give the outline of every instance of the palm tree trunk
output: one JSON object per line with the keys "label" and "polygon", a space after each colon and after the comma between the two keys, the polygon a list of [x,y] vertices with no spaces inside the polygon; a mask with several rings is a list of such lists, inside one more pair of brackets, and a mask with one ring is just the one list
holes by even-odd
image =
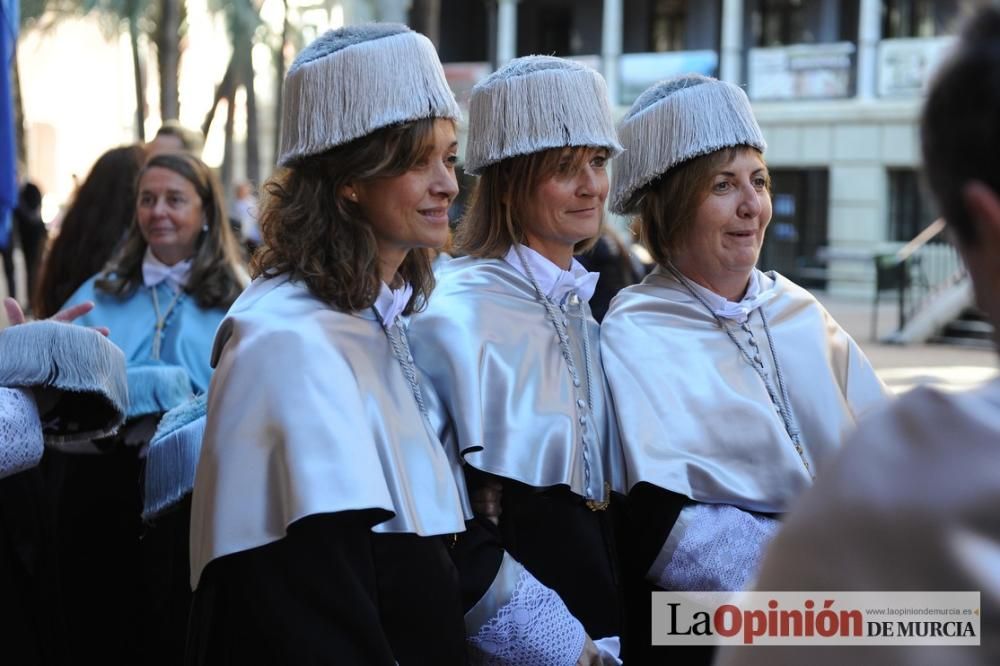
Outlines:
{"label": "palm tree trunk", "polygon": [[246,95],[246,111],[247,115],[246,140],[246,178],[256,185],[259,181],[260,170],[259,161],[258,119],[254,83],[254,73],[252,59],[252,42],[247,38],[242,46],[244,50],[243,61],[243,83]]}
{"label": "palm tree trunk", "polygon": [[284,14],[280,45],[274,55],[275,60],[276,74],[274,141],[272,157],[272,164],[276,163],[279,155],[280,145],[280,132],[283,110],[283,85],[286,68],[285,63],[285,48],[288,42],[291,27],[288,16],[288,0],[283,0]]}
{"label": "palm tree trunk", "polygon": [[129,0],[127,5],[130,42],[132,58],[136,101],[136,137],[138,142],[145,143],[144,127],[145,119],[145,90],[139,52],[139,45],[138,12],[136,0]]}
{"label": "palm tree trunk", "polygon": [[16,156],[17,162],[21,165],[27,166],[27,155],[26,134],[24,124],[24,112],[17,56],[16,45],[13,52],[12,67],[12,87],[14,127],[16,147]]}
{"label": "palm tree trunk", "polygon": [[207,137],[209,130],[214,119],[219,102],[224,99],[230,99],[233,97],[235,88],[236,64],[237,60],[235,50],[228,64],[222,80],[216,88],[213,103],[204,120],[201,127],[202,135]]}
{"label": "palm tree trunk", "polygon": [[234,158],[233,154],[234,142],[235,110],[235,88],[234,86],[227,98],[227,110],[224,134],[224,154],[222,166],[220,174],[224,192],[228,193],[232,190],[233,180],[233,164]]}
{"label": "palm tree trunk", "polygon": [[160,115],[163,120],[178,119],[179,113],[178,73],[180,54],[180,33],[183,7],[179,0],[160,0],[160,15],[156,33],[158,62],[160,79]]}

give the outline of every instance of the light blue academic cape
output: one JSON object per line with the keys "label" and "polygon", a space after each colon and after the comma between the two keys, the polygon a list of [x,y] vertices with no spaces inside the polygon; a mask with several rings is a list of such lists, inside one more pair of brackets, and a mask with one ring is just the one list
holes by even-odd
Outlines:
{"label": "light blue academic cape", "polygon": [[[141,285],[129,296],[121,298],[94,289],[95,275],[85,282],[71,297],[63,307],[75,305],[88,300],[94,301],[95,309],[74,321],[84,326],[105,326],[110,329],[109,339],[122,349],[129,365],[149,361],[151,356],[156,318],[150,289]],[[207,309],[199,307],[191,295],[184,293],[167,318],[161,341],[160,359],[163,363],[178,365],[188,370],[195,393],[207,390],[211,376],[210,356],[216,330],[226,314],[226,309],[218,308]],[[176,295],[165,281],[156,286],[160,311],[164,313]]]}

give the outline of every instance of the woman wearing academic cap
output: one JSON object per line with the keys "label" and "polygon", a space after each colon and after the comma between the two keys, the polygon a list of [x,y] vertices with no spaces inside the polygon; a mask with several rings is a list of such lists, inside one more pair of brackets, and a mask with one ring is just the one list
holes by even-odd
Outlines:
{"label": "woman wearing academic cap", "polygon": [[[764,157],[765,143],[744,91],[733,85],[695,74],[664,81],[640,95],[618,128],[626,152],[615,167],[610,209],[637,217],[643,240],[658,265],[642,283],[620,292],[603,322],[602,343],[605,367],[615,400],[628,470],[635,574],[662,590],[738,590],[747,582],[779,518],[822,470],[861,415],[884,400],[887,392],[858,346],[809,293],[776,273],[754,268],[771,214],[770,181]],[[648,612],[649,596],[636,600]]]}
{"label": "woman wearing academic cap", "polygon": [[594,70],[555,57],[533,56],[514,60],[477,85],[472,93],[466,170],[481,177],[455,239],[456,250],[468,256],[448,262],[439,273],[439,283],[426,310],[413,316],[410,338],[416,362],[440,397],[444,439],[463,459],[472,496],[482,510],[481,524],[537,577],[560,594],[594,640],[606,638],[613,647],[622,631],[616,554],[608,510],[614,492],[624,489],[622,454],[600,357],[599,330],[588,306],[597,278],[572,258],[601,234],[610,160],[620,151],[603,80]]}
{"label": "woman wearing academic cap", "polygon": [[[448,236],[448,207],[457,193],[455,173],[459,111],[431,42],[401,25],[375,24],[330,31],[302,50],[286,75],[279,172],[265,185],[260,215],[264,244],[253,265],[255,280],[231,309],[216,338],[204,441],[193,493],[191,542],[192,584],[196,590],[189,645],[190,663],[460,664],[471,658],[491,663],[575,663],[584,646],[584,632],[557,598],[499,550],[465,543],[467,504],[464,485],[430,424],[435,395],[423,386],[409,350],[404,319],[424,302],[434,284],[429,249],[443,246]],[[518,638],[522,652],[482,637],[496,634]],[[460,576],[455,562],[479,557],[483,564]]]}

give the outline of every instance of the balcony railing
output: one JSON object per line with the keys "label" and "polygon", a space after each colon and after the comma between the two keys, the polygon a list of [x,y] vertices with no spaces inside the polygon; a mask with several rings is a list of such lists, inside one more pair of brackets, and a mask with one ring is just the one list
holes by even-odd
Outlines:
{"label": "balcony railing", "polygon": [[[886,339],[892,339],[904,329],[907,323],[945,291],[965,278],[967,271],[957,251],[944,237],[946,225],[942,219],[938,219],[895,253],[875,256],[876,286],[874,309],[877,314],[879,296],[885,292],[893,292],[897,305],[898,329]],[[877,327],[877,319],[873,313],[873,338]]]}

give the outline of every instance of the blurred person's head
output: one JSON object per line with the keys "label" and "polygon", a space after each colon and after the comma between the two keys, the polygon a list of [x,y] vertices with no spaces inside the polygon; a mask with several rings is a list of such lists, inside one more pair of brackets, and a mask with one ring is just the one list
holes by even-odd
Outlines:
{"label": "blurred person's head", "polygon": [[147,247],[160,262],[170,265],[189,259],[193,261],[186,289],[202,307],[229,307],[245,284],[240,250],[224,210],[222,187],[214,173],[199,158],[183,153],[153,155],[140,170],[133,201],[136,223],[132,225],[124,245],[95,285],[99,290],[122,296],[130,292],[142,282],[142,265]]}
{"label": "blurred person's head", "polygon": [[986,312],[994,323],[1000,325],[1000,164],[996,158],[1000,153],[1000,8],[985,8],[971,16],[965,24],[954,51],[935,75],[923,110],[921,131],[926,182],[938,203],[972,277],[978,305]]}
{"label": "blurred person's head", "polygon": [[[263,187],[259,218],[263,244],[253,259],[252,274],[267,277],[285,273],[303,281],[315,296],[344,310],[355,311],[373,306],[383,282],[394,288],[408,282],[414,289],[406,312],[428,296],[434,284],[428,248],[443,247],[448,237],[448,207],[458,192],[454,169],[457,158],[456,121],[461,115],[432,44],[426,38],[399,24],[372,24],[327,32],[304,49],[290,68],[285,82],[279,170]],[[361,67],[367,73],[362,80],[354,74]]]}
{"label": "blurred person's head", "polygon": [[481,175],[466,213],[456,231],[455,245],[460,252],[482,258],[503,257],[514,244],[525,244],[563,268],[568,268],[573,255],[589,248],[600,235],[604,218],[604,204],[609,189],[607,164],[621,150],[614,128],[605,82],[598,72],[575,62],[548,56],[529,56],[515,59],[476,86],[471,97],[466,172]]}
{"label": "blurred person's head", "polygon": [[240,181],[234,188],[235,199],[240,200],[246,199],[253,195],[253,187],[251,183],[247,181]]}
{"label": "blurred person's head", "polygon": [[42,202],[42,195],[40,189],[33,182],[27,182],[20,188],[19,195],[18,206],[23,210],[29,212],[36,212],[40,210]]}
{"label": "blurred person's head", "polygon": [[43,319],[56,313],[81,284],[102,269],[124,238],[133,220],[135,208],[135,183],[145,158],[144,148],[135,145],[114,148],[104,153],[97,161],[84,181],[78,188],[62,220],[58,234],[51,243],[44,262],[35,296],[32,300],[36,316]]}
{"label": "blurred person's head", "polygon": [[184,152],[200,157],[203,146],[203,139],[200,132],[185,127],[175,120],[167,120],[161,125],[153,139],[146,145],[147,155],[150,159],[158,154]]}
{"label": "blurred person's head", "polygon": [[658,265],[673,265],[688,278],[732,300],[740,299],[756,264],[771,217],[770,180],[764,156],[765,143],[745,93],[735,85],[699,75],[684,75],[655,84],[640,95],[623,119],[618,131],[626,149],[614,176],[611,209],[618,213],[636,215],[642,241]]}

